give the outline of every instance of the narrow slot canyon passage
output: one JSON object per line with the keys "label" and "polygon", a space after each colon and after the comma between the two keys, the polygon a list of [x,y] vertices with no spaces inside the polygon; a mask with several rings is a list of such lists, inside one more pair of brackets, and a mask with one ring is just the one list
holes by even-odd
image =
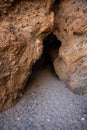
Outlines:
{"label": "narrow slot canyon passage", "polygon": [[43,44],[43,53],[39,60],[36,62],[32,68],[32,72],[33,74],[35,70],[46,67],[50,67],[53,71],[54,70],[53,67],[53,63],[54,61],[58,56],[59,49],[61,45],[61,42],[57,39],[56,35],[55,35],[52,33],[51,33],[44,39]]}
{"label": "narrow slot canyon passage", "polygon": [[[67,90],[66,85],[63,81],[59,80],[55,74],[52,69],[52,55],[50,54],[54,54],[52,50],[56,48],[58,49],[61,45],[61,41],[60,43],[53,34],[50,34],[49,36],[44,39],[44,51],[42,56],[34,66],[33,65],[32,75],[27,84],[26,90],[24,94],[22,99],[12,108],[2,113],[0,113],[0,129],[3,130],[87,130],[87,103],[87,95],[82,96],[78,96],[76,95],[68,89]],[[53,43],[55,43],[55,46],[53,46]]]}
{"label": "narrow slot canyon passage", "polygon": [[52,63],[56,58],[58,55],[58,51],[61,45],[61,42],[57,39],[56,35],[55,35],[52,33],[51,33],[44,39],[43,44],[44,46],[43,53],[46,65],[47,64],[52,64]]}

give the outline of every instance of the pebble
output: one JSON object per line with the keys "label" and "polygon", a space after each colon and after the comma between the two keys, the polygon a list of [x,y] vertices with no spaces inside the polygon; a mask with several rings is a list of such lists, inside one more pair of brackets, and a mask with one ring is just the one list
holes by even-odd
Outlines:
{"label": "pebble", "polygon": [[20,119],[18,116],[17,120],[19,121]]}
{"label": "pebble", "polygon": [[47,119],[48,122],[50,122],[50,119]]}
{"label": "pebble", "polygon": [[46,116],[42,115],[42,119],[43,118]]}
{"label": "pebble", "polygon": [[83,117],[82,116],[81,121],[84,121],[86,119]]}

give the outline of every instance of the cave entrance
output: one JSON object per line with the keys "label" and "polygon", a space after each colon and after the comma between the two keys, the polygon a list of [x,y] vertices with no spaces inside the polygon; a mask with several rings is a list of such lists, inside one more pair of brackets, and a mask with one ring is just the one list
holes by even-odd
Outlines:
{"label": "cave entrance", "polygon": [[[50,33],[45,39],[44,37],[43,44],[43,53],[39,60],[33,65],[32,69],[32,73],[27,83],[26,88],[27,88],[28,84],[32,84],[30,82],[33,80],[34,83],[34,78],[38,76],[36,75],[39,75],[39,73],[43,73],[43,77],[44,75],[44,74],[46,71],[49,76],[49,73],[47,72],[53,72],[51,73],[55,74],[53,65],[53,61],[54,61],[57,56],[58,58],[58,51],[61,45],[61,42],[57,39],[56,35],[55,35],[52,33]],[[27,91],[27,89],[25,90]]]}
{"label": "cave entrance", "polygon": [[51,65],[49,66],[53,68],[53,61],[56,60],[54,59],[58,57],[58,51],[61,45],[61,42],[57,39],[56,35],[55,35],[52,33],[50,33],[45,39],[44,37],[43,44],[44,48],[43,49],[43,53],[41,57],[36,63],[37,64],[34,64],[33,70],[34,68],[33,72],[36,68],[36,70],[42,68],[46,66],[47,66]]}
{"label": "cave entrance", "polygon": [[61,45],[61,42],[57,39],[56,35],[55,35],[52,33],[51,33],[44,39],[43,43],[44,47],[43,51],[44,63],[47,64],[52,64],[52,63],[58,55],[58,51]]}

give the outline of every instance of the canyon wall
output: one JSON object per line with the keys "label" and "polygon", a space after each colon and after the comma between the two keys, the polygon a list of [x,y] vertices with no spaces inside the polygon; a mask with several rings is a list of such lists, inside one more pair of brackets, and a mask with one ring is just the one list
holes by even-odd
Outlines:
{"label": "canyon wall", "polygon": [[77,0],[79,1],[71,0],[61,0],[60,1],[48,0],[4,0],[6,1],[0,0],[0,111],[4,110],[13,105],[18,98],[22,96],[22,92],[29,77],[31,73],[33,64],[40,58],[42,53],[43,53],[43,41],[46,36],[52,32],[54,33],[61,42],[62,43],[60,48],[57,53],[57,57],[54,61],[54,66],[56,74],[58,75],[60,79],[66,81],[67,83],[68,88],[69,88],[73,91],[78,94],[83,94],[87,93],[87,37],[87,1],[85,0]]}
{"label": "canyon wall", "polygon": [[28,78],[29,78],[30,74],[31,74],[32,66],[40,57],[43,51],[43,39],[53,30],[54,20],[54,16],[53,12],[50,11],[50,8],[53,2],[53,0],[45,0],[47,1],[41,0],[38,1],[34,0],[23,0],[19,1],[15,0],[4,0],[6,1],[1,0],[0,3],[0,110],[5,109],[13,105],[17,98],[18,100],[18,98],[23,95],[21,93],[24,88]]}
{"label": "canyon wall", "polygon": [[62,43],[62,45],[59,50],[59,56],[54,62],[54,66],[56,73],[59,77],[62,80],[66,81],[69,88],[77,94],[83,94],[87,93],[87,1],[85,0],[76,0],[78,1],[72,0],[61,0],[59,4],[56,4],[56,2],[54,8],[55,18],[54,33],[57,37]]}

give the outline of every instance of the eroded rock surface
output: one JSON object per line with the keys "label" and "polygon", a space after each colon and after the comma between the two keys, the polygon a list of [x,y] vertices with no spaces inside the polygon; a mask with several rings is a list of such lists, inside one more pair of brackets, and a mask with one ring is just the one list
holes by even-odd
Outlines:
{"label": "eroded rock surface", "polygon": [[22,95],[21,93],[24,88],[28,78],[29,78],[30,74],[31,74],[32,66],[40,57],[43,51],[43,41],[46,36],[51,33],[54,33],[61,42],[62,44],[60,48],[60,49],[56,47],[55,46],[49,49],[52,56],[52,60],[54,63],[54,67],[56,72],[60,79],[67,81],[68,87],[73,91],[78,94],[83,94],[87,93],[87,0],[77,0],[79,1],[71,0],[60,0],[60,2],[56,0],[55,1],[54,6],[53,4],[54,0],[18,0],[0,0],[0,111],[6,109],[14,104],[15,101]]}
{"label": "eroded rock surface", "polygon": [[48,1],[40,0],[39,1],[33,0],[20,0],[22,1],[12,0],[6,1],[1,0],[0,3],[0,11],[1,15],[0,20],[0,110],[5,109],[12,105],[17,98],[21,96],[21,92],[25,86],[27,79],[29,76],[31,72],[32,65],[38,60],[41,55],[43,50],[43,46],[42,42],[44,38],[45,37],[52,31],[54,22],[54,14],[50,10],[53,0],[46,0]]}
{"label": "eroded rock surface", "polygon": [[87,0],[77,0],[79,1],[71,0],[63,0],[59,3],[61,4],[55,4],[54,8],[55,18],[55,23],[54,32],[58,38],[62,43],[62,45],[60,48],[59,53],[59,57],[57,58],[56,59],[54,63],[55,70],[61,80],[63,80],[67,81],[69,88],[78,94],[82,94],[87,93]]}

